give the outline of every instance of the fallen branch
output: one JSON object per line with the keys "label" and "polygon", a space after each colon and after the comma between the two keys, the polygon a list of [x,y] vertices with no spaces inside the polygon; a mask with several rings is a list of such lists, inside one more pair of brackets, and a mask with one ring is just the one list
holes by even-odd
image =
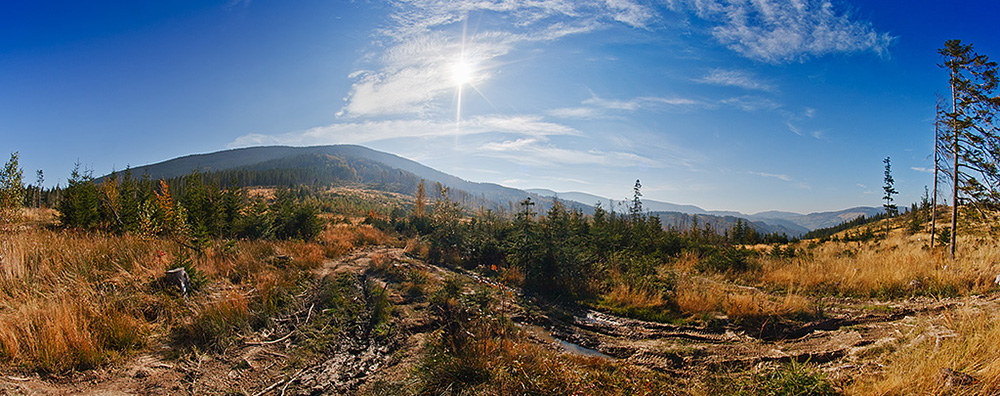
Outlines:
{"label": "fallen branch", "polygon": [[286,359],[289,359],[289,356],[287,355],[272,351],[266,350],[262,350],[263,353],[268,354]]}
{"label": "fallen branch", "polygon": [[292,335],[293,335],[295,331],[293,330],[286,335],[281,338],[275,340],[267,341],[262,341],[258,342],[252,341],[244,341],[245,346],[246,345],[268,345],[277,343],[283,341],[287,339]]}
{"label": "fallen branch", "polygon": [[308,322],[311,316],[311,314],[315,305],[316,304],[312,304],[309,309],[308,312],[306,320],[305,318],[305,323],[309,323]]}
{"label": "fallen branch", "polygon": [[284,378],[257,393],[252,396],[261,396],[274,389],[280,385],[285,382]]}
{"label": "fallen branch", "polygon": [[282,388],[280,395],[280,396],[284,396],[287,389],[290,384],[296,380],[298,376],[302,374],[305,370],[305,368],[304,368],[302,369],[301,369],[289,379],[286,383]]}

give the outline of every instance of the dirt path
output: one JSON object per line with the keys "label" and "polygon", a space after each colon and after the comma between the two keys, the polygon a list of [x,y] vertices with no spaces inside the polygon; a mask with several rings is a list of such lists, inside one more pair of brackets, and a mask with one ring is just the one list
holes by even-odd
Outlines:
{"label": "dirt path", "polygon": [[824,318],[806,323],[769,326],[758,331],[743,329],[735,326],[703,327],[681,326],[630,319],[592,310],[583,310],[573,313],[571,321],[542,318],[537,322],[551,331],[555,337],[630,363],[678,375],[690,375],[709,370],[750,368],[761,364],[794,361],[816,363],[834,379],[852,378],[863,372],[879,371],[880,367],[869,358],[877,351],[917,337],[948,338],[951,333],[946,328],[918,326],[920,319],[932,319],[947,310],[972,307],[999,309],[998,296],[972,296],[940,300],[920,298],[891,302],[826,297]]}

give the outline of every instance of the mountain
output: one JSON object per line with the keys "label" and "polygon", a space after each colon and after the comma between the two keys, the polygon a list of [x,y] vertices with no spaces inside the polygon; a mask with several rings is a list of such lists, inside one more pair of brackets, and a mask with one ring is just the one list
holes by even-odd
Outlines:
{"label": "mountain", "polygon": [[[824,212],[816,212],[805,215],[800,215],[785,219],[812,230],[834,226],[838,225],[844,222],[852,220],[861,216],[872,217],[883,212],[883,208],[869,207],[856,207],[838,211]],[[751,217],[756,218],[757,214]]]}
{"label": "mountain", "polygon": [[710,224],[713,229],[720,233],[731,228],[741,219],[756,231],[765,234],[784,234],[790,237],[797,237],[802,235],[809,231],[803,227],[795,225],[775,224],[758,220],[750,220],[740,216],[723,216],[708,214],[690,214],[678,212],[661,212],[658,211],[649,213],[659,217],[661,222],[665,226],[683,230],[689,229],[694,222],[694,218],[696,215],[699,226]]}
{"label": "mountain", "polygon": [[[535,210],[540,212],[549,209],[553,200],[520,190],[490,183],[470,182],[398,156],[357,145],[331,145],[306,147],[264,146],[234,149],[204,154],[190,155],[131,169],[133,175],[148,175],[153,179],[181,177],[197,170],[203,173],[221,172],[224,181],[234,177],[246,184],[269,185],[309,184],[362,185],[378,189],[413,195],[420,180],[425,180],[428,193],[432,198],[436,192],[434,184],[439,183],[449,189],[449,197],[467,206],[510,211],[517,210],[516,203],[530,197],[536,203]],[[572,204],[568,206],[593,212],[591,206]]]}
{"label": "mountain", "polygon": [[[737,218],[742,218],[747,220],[752,224],[762,223],[754,228],[759,231],[767,233],[769,229],[785,233],[790,236],[798,236],[812,230],[835,226],[863,215],[869,217],[882,212],[882,208],[868,207],[857,207],[838,211],[824,212],[817,212],[804,215],[799,213],[780,211],[767,211],[749,215],[734,211],[709,211],[693,205],[682,205],[652,200],[642,200],[643,208],[648,211],[656,213],[662,213],[679,222],[685,222],[683,218],[669,213],[705,216],[713,216],[720,219],[712,221],[712,226],[727,224],[726,218],[732,218],[732,223]],[[590,194],[577,192],[559,192],[543,189],[529,189],[528,191],[544,197],[557,197],[562,200],[574,201],[583,205],[593,205],[599,201],[606,208],[608,203],[613,201],[606,198]],[[661,218],[665,225],[672,224]],[[689,217],[686,221],[690,222]]]}
{"label": "mountain", "polygon": [[[536,204],[534,211],[541,213],[548,210],[556,197],[569,207],[592,214],[596,204],[617,211],[625,211],[621,202],[582,192],[558,192],[543,189],[521,190],[490,183],[479,183],[464,180],[402,157],[356,145],[332,145],[307,147],[265,146],[234,149],[210,153],[190,155],[131,169],[134,175],[146,174],[153,179],[181,177],[197,170],[206,173],[219,172],[222,180],[236,179],[247,185],[285,185],[296,184],[363,185],[371,188],[413,195],[420,180],[425,180],[429,195],[433,198],[436,192],[434,184],[439,183],[449,189],[449,197],[471,208],[481,207],[508,212],[519,210],[517,203],[530,197]],[[862,215],[870,217],[880,212],[881,208],[859,207],[831,212],[820,212],[804,215],[796,213],[772,211],[748,215],[731,211],[708,211],[693,205],[682,205],[652,200],[643,200],[643,208],[648,211],[662,214],[679,223],[689,220],[679,214],[717,217],[710,222],[724,229],[738,218],[744,218],[759,231],[785,233],[790,236],[797,236],[811,230],[834,226]],[[672,224],[662,219],[665,225]]]}
{"label": "mountain", "polygon": [[[534,193],[543,197],[555,197],[565,201],[573,201],[593,207],[599,202],[606,210],[613,205],[615,205],[615,211],[620,210],[619,206],[622,201],[617,201],[587,193],[577,192],[557,192],[546,189],[528,189],[524,191]],[[708,214],[709,212],[703,209],[693,205],[682,205],[646,199],[642,200],[643,209],[654,212],[677,212],[691,214]]]}

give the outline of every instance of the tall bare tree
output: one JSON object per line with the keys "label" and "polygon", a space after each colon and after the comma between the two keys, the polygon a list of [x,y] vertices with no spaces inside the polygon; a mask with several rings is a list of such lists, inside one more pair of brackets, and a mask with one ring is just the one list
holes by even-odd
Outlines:
{"label": "tall bare tree", "polygon": [[949,83],[952,95],[952,111],[944,111],[943,118],[947,127],[944,137],[950,144],[949,148],[952,161],[952,221],[950,255],[954,259],[956,244],[958,211],[960,195],[968,199],[981,214],[984,206],[995,208],[1000,201],[1000,173],[997,168],[1000,161],[1000,133],[995,118],[1000,102],[996,94],[999,82],[997,64],[984,55],[976,54],[971,44],[964,44],[959,40],[948,40],[939,52],[945,60],[940,66],[949,71]]}

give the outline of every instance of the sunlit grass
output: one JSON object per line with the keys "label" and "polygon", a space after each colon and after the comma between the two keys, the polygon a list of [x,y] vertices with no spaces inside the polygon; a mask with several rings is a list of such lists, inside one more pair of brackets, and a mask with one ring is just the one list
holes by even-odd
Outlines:
{"label": "sunlit grass", "polygon": [[[945,313],[937,317],[924,319],[914,324],[910,331],[898,340],[900,346],[886,356],[875,356],[887,365],[882,372],[858,379],[849,390],[851,394],[867,395],[929,394],[995,395],[1000,391],[1000,349],[996,348],[996,340],[1000,339],[1000,312],[969,308]],[[949,375],[949,371],[961,373]]]}
{"label": "sunlit grass", "polygon": [[952,262],[943,249],[925,249],[928,236],[924,234],[906,236],[895,232],[889,239],[870,242],[827,242],[810,249],[804,249],[805,254],[792,259],[766,257],[761,259],[761,270],[751,276],[752,280],[766,286],[789,290],[805,290],[818,294],[892,298],[915,294],[923,294],[947,296],[983,293],[995,289],[994,281],[1000,270],[1000,245],[995,241],[986,242],[969,237],[960,237],[957,258]]}
{"label": "sunlit grass", "polygon": [[[229,340],[242,331],[264,323],[262,319],[278,314],[293,301],[293,294],[311,279],[310,270],[353,249],[372,243],[387,243],[388,236],[366,225],[341,225],[325,229],[322,241],[233,241],[213,240],[195,250],[174,240],[96,232],[58,231],[29,224],[17,230],[5,232],[0,240],[0,367],[19,368],[29,371],[56,373],[92,368],[119,361],[149,344],[153,338],[182,333],[191,335],[197,343],[210,346]],[[177,266],[187,266],[192,277],[204,284],[185,299],[174,286],[161,283],[164,271]],[[51,221],[51,213],[30,211],[28,218],[39,217],[39,222]]]}

